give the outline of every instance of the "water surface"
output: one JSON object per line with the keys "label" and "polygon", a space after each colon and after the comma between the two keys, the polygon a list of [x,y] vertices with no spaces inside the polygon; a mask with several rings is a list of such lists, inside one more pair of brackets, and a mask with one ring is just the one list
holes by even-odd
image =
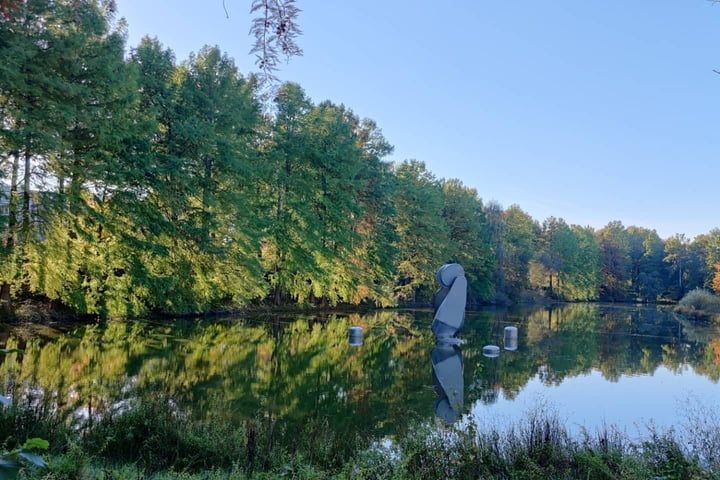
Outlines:
{"label": "water surface", "polygon": [[[128,402],[161,393],[168,395],[176,406],[200,420],[218,410],[232,423],[261,414],[298,425],[310,418],[327,420],[339,434],[353,430],[378,438],[397,434],[414,421],[445,423],[473,417],[478,423],[500,426],[512,424],[539,404],[550,405],[574,432],[610,423],[631,433],[651,420],[660,426],[675,426],[692,404],[717,405],[720,401],[720,335],[715,327],[692,325],[664,308],[581,304],[552,308],[467,312],[462,346],[439,349],[430,331],[432,311],[385,311],[363,314],[305,315],[225,319],[221,321],[112,322],[55,329],[47,327],[0,327],[0,346],[23,349],[25,354],[0,357],[0,387],[10,396],[39,395],[79,426],[110,411],[125,408]],[[503,328],[516,326],[519,332],[517,350],[503,350]],[[356,346],[348,337],[351,326],[363,327],[362,343]],[[484,357],[482,347],[491,343],[502,347],[498,358]]]}

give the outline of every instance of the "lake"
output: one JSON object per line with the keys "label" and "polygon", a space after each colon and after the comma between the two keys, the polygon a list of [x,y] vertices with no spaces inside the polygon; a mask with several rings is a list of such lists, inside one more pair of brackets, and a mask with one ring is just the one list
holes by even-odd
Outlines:
{"label": "lake", "polygon": [[[0,356],[0,387],[9,396],[31,395],[46,402],[79,427],[89,420],[127,407],[129,401],[163,393],[169,396],[175,406],[198,420],[218,410],[230,423],[263,414],[294,425],[313,419],[325,419],[338,433],[359,432],[374,438],[391,437],[415,422],[461,423],[472,419],[478,424],[502,428],[524,418],[537,407],[554,410],[572,432],[612,425],[630,434],[643,431],[649,421],[662,428],[679,427],[687,414],[720,404],[720,333],[716,327],[691,324],[662,307],[591,304],[573,304],[549,308],[467,311],[461,346],[437,346],[430,330],[433,314],[431,310],[401,310],[315,315],[258,315],[251,318],[171,322],[139,321],[66,326],[0,326],[0,347],[24,349],[24,353]],[[510,325],[518,329],[517,345],[505,345],[504,329]],[[485,345],[500,346],[499,355],[490,357],[482,352]],[[350,327],[362,327],[362,336],[350,338]]]}

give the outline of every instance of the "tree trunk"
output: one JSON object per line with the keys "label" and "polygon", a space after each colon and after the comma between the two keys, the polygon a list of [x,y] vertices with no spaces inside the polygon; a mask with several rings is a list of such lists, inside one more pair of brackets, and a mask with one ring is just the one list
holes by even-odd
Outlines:
{"label": "tree trunk", "polygon": [[209,218],[210,214],[208,208],[210,200],[213,159],[209,156],[204,157],[204,177],[202,197],[202,225],[206,239],[210,237],[209,230]]}
{"label": "tree trunk", "polygon": [[553,296],[553,276],[551,273],[549,276],[549,291],[548,293],[550,298],[554,297]]}
{"label": "tree trunk", "polygon": [[26,150],[24,156],[24,176],[23,191],[22,214],[22,235],[23,243],[27,245],[30,235],[30,223],[31,217],[30,206],[31,194],[30,190],[31,170],[31,156],[30,152]]}
{"label": "tree trunk", "polygon": [[17,188],[19,164],[19,152],[13,152],[13,161],[11,177],[11,182],[8,203],[8,236],[6,240],[6,247],[9,251],[13,249],[15,245],[15,232],[17,224],[17,217],[16,213],[17,207]]}

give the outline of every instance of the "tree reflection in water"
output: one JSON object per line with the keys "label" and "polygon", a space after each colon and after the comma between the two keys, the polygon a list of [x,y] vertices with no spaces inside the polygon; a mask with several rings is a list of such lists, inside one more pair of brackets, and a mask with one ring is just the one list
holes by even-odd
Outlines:
{"label": "tree reflection in water", "polygon": [[[49,328],[7,327],[0,329],[0,347],[24,349],[25,353],[0,357],[0,385],[11,396],[34,395],[79,427],[108,412],[127,408],[128,403],[161,392],[169,396],[176,408],[201,421],[210,412],[221,412],[228,422],[238,422],[262,414],[290,424],[300,424],[310,419],[325,419],[339,432],[356,432],[376,437],[402,433],[411,421],[430,421],[438,399],[427,362],[453,358],[461,363],[463,393],[447,404],[464,406],[454,413],[460,416],[476,405],[513,400],[534,378],[551,387],[566,379],[599,371],[606,382],[615,382],[627,375],[651,375],[660,367],[685,375],[698,375],[714,383],[720,378],[720,343],[717,329],[689,324],[662,308],[575,304],[557,308],[466,312],[462,350],[434,353],[435,343],[429,328],[432,311],[385,311],[361,314],[301,315],[285,318],[274,316],[217,321],[137,322],[110,322],[55,331]],[[482,356],[482,345],[502,343],[505,326],[518,326],[518,348],[491,359]],[[348,341],[349,326],[363,327],[363,344],[352,347]]]}

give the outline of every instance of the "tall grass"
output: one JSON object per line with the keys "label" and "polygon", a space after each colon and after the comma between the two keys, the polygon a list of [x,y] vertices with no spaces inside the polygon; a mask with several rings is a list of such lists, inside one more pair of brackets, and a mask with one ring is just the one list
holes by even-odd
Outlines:
{"label": "tall grass", "polygon": [[687,410],[685,427],[692,435],[692,441],[674,431],[651,430],[646,439],[634,440],[610,426],[593,433],[586,431],[572,437],[556,413],[544,407],[528,413],[523,420],[502,431],[495,428],[482,428],[470,421],[453,428],[441,423],[417,424],[399,437],[374,441],[354,435],[336,435],[324,419],[309,420],[300,426],[291,426],[262,414],[238,424],[224,422],[220,411],[201,422],[194,421],[177,409],[167,395],[157,395],[121,412],[106,416],[85,430],[58,428],[58,420],[36,402],[18,402],[13,408],[0,410],[0,444],[7,448],[15,439],[24,437],[28,431],[45,433],[54,449],[47,459],[50,466],[44,470],[28,470],[23,473],[25,479],[133,479],[146,478],[158,480],[245,479],[431,479],[446,478],[469,479],[636,479],[640,478],[687,479],[720,478],[720,419],[713,409],[696,404]]}

